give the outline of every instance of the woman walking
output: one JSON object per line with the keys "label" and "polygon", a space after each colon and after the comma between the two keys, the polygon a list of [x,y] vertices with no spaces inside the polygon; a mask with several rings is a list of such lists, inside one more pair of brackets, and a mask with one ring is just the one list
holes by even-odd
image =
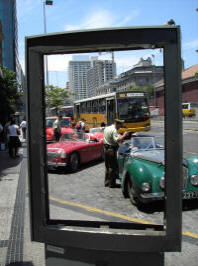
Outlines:
{"label": "woman walking", "polygon": [[19,140],[20,131],[18,126],[16,125],[14,120],[11,120],[10,126],[8,127],[9,139],[8,148],[9,146],[9,154],[11,158],[14,158],[19,157],[18,153],[18,149],[21,145],[20,138]]}

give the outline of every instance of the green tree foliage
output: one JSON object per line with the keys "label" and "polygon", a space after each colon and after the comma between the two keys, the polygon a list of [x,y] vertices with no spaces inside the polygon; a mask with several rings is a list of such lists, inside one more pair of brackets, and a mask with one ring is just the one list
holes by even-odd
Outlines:
{"label": "green tree foliage", "polygon": [[19,98],[20,98],[21,94],[22,93],[17,90],[21,87],[17,81],[15,72],[7,69],[6,67],[2,67],[0,66],[2,70],[3,75],[3,79],[1,80],[0,81],[0,121],[4,124],[7,119],[16,111],[16,103]]}
{"label": "green tree foliage", "polygon": [[198,79],[198,72],[195,73],[195,78]]}
{"label": "green tree foliage", "polygon": [[152,84],[148,84],[148,85],[144,87],[140,86],[132,85],[128,88],[127,89],[127,90],[136,91],[140,91],[145,92],[147,93],[149,98],[152,98],[154,94],[154,86]]}
{"label": "green tree foliage", "polygon": [[46,106],[49,108],[55,108],[56,112],[57,113],[58,113],[59,107],[62,105],[64,105],[65,100],[68,99],[70,94],[69,94],[67,90],[60,87],[51,85],[47,85],[46,88]]}

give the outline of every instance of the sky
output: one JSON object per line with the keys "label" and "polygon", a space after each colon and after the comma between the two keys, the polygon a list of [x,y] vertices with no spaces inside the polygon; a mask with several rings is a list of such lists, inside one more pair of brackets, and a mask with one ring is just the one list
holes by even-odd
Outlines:
{"label": "sky", "polygon": [[[117,0],[53,0],[53,6],[45,5],[46,23],[46,29],[47,33],[53,33],[67,31],[98,28],[121,27],[148,26],[157,26],[166,24],[172,18],[181,28],[181,54],[185,64],[185,69],[198,63],[198,35],[198,1],[196,0]],[[25,54],[25,37],[42,34],[44,33],[44,17],[43,13],[44,7],[44,0],[17,0],[18,35],[19,59],[24,70]],[[68,80],[67,65],[69,60],[72,60],[72,55],[60,55],[58,56],[50,56],[48,59],[49,78],[50,84],[64,87]],[[163,65],[162,56],[159,50],[152,51],[146,50],[147,51],[136,53],[124,53],[115,54],[117,69],[117,75],[137,64],[141,56],[145,59],[149,56],[153,59],[156,65]],[[111,54],[101,54],[98,59],[111,59]]]}

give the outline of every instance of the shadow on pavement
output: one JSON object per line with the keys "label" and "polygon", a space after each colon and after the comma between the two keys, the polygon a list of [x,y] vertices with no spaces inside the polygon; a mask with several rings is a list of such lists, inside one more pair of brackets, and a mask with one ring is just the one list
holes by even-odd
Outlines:
{"label": "shadow on pavement", "polygon": [[[141,205],[140,208],[138,205],[138,209],[141,211],[149,214],[157,212],[163,212],[164,210],[164,201],[158,201],[148,204]],[[197,210],[198,208],[198,199],[194,199],[190,200],[183,200],[182,205],[182,211],[188,211]]]}
{"label": "shadow on pavement", "polygon": [[[20,152],[20,157],[14,158],[10,158],[8,152],[8,150],[4,150],[6,151],[0,151],[0,180],[1,182],[1,178],[5,176],[11,172],[13,168],[20,164],[23,159],[24,158],[23,153]],[[20,149],[20,150],[24,148],[25,145],[23,143],[23,145]]]}
{"label": "shadow on pavement", "polygon": [[[60,167],[58,168],[48,168],[48,172],[50,173],[63,174],[70,174],[72,173],[69,168],[70,167]],[[77,172],[87,169],[91,167],[93,167],[97,165],[101,164],[102,160],[101,162],[101,159],[97,159],[97,160],[90,162],[80,165],[78,170],[75,172]]]}
{"label": "shadow on pavement", "polygon": [[164,201],[160,200],[162,201],[158,201],[147,204],[145,204],[138,206],[138,210],[143,212],[146,213],[151,214],[157,212],[163,212],[164,210]]}
{"label": "shadow on pavement", "polygon": [[13,263],[6,264],[6,266],[33,266],[32,262],[11,262]]}
{"label": "shadow on pavement", "polygon": [[198,199],[192,199],[190,200],[183,200],[183,211],[188,211],[197,210],[198,208]]}

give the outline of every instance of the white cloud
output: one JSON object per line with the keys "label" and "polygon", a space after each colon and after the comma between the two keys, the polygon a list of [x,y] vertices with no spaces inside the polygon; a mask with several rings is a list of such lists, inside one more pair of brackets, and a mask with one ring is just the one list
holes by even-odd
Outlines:
{"label": "white cloud", "polygon": [[187,42],[183,44],[183,50],[187,50],[194,49],[198,48],[198,39],[196,40],[192,40],[194,41]]}
{"label": "white cloud", "polygon": [[69,31],[70,30],[84,29],[95,28],[99,28],[108,27],[113,25],[114,19],[113,15],[107,10],[101,10],[93,13],[92,14],[85,17],[83,22],[79,25],[65,25],[65,30]]}
{"label": "white cloud", "polygon": [[72,61],[72,54],[67,54],[65,55],[52,55],[48,56],[48,70],[51,71],[67,71],[68,67],[68,63],[71,59]]}
{"label": "white cloud", "polygon": [[[48,71],[58,71],[62,72],[63,71],[67,71],[68,69],[68,63],[71,59],[72,61],[72,55],[52,55],[48,56]],[[23,71],[25,71],[25,60],[21,58],[19,60]]]}
{"label": "white cloud", "polygon": [[127,17],[122,17],[120,18],[112,12],[108,10],[104,9],[100,9],[100,10],[95,11],[90,14],[87,15],[83,20],[81,24],[77,25],[73,25],[67,24],[64,26],[65,30],[70,31],[70,30],[85,29],[98,28],[113,27],[124,26],[135,17],[139,15],[138,11],[137,10],[133,10],[130,15],[125,16]]}
{"label": "white cloud", "polygon": [[133,67],[134,65],[138,63],[139,59],[139,56],[133,55],[127,55],[125,56],[121,56],[117,58],[116,59],[116,63],[117,67],[125,68],[129,68],[129,69]]}

